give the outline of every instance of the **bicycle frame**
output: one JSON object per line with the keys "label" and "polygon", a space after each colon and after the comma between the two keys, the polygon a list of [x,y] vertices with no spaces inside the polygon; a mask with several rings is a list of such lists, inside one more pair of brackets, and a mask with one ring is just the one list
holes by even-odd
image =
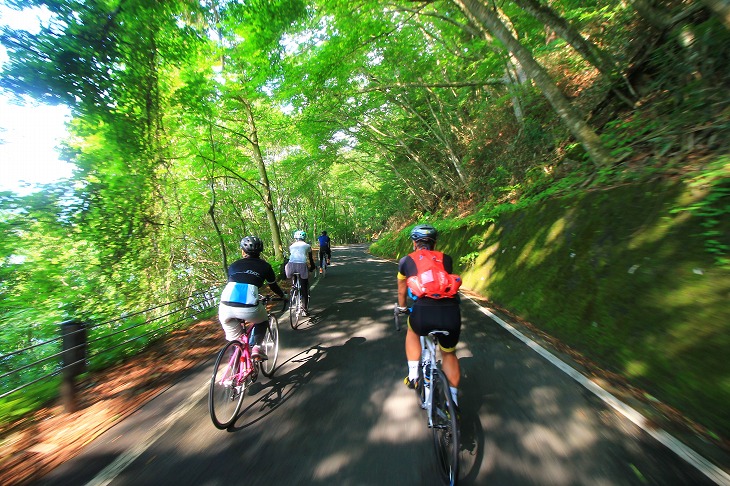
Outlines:
{"label": "bicycle frame", "polygon": [[[429,428],[433,428],[433,402],[432,383],[435,376],[435,371],[437,367],[436,354],[436,349],[437,345],[435,335],[443,331],[435,331],[426,336],[420,336],[420,340],[422,349],[421,360],[419,364],[423,371],[424,400],[423,407],[427,411],[428,424]],[[423,364],[425,360],[428,360],[427,370]]]}
{"label": "bicycle frame", "polygon": [[[419,363],[419,373],[420,385],[417,389],[421,406],[427,413],[428,426],[432,431],[442,478],[449,484],[454,485],[458,480],[458,455],[459,435],[458,414],[449,389],[449,382],[441,367],[441,363],[437,359],[437,336],[450,334],[444,330],[433,330],[426,336],[420,336],[421,352]],[[400,314],[397,301],[394,307],[394,317],[396,330],[400,331]]]}
{"label": "bicycle frame", "polygon": [[[230,369],[235,367],[235,361],[240,360],[243,365],[239,369],[240,371],[233,377],[235,386],[238,386],[250,377],[253,381],[257,376],[258,372],[256,364],[253,360],[251,353],[251,347],[249,343],[251,335],[253,331],[253,324],[247,330],[245,326],[245,321],[240,322],[244,327],[243,339],[238,338],[242,346],[242,355],[238,357],[236,352],[231,358],[225,369],[224,377]],[[270,296],[260,296],[259,301],[265,305],[271,300]],[[267,318],[269,314],[267,310]]]}
{"label": "bicycle frame", "polygon": [[244,333],[245,339],[240,341],[243,350],[240,357],[237,352],[232,355],[230,360],[223,375],[227,375],[228,370],[235,368],[235,362],[239,359],[243,366],[240,367],[238,372],[232,377],[233,381],[232,385],[238,387],[249,378],[253,378],[257,373],[256,367],[251,356],[251,351],[249,343],[250,334],[254,327],[252,326]]}
{"label": "bicycle frame", "polygon": [[290,304],[289,314],[289,318],[292,329],[296,329],[298,327],[303,308],[303,300],[301,278],[300,273],[294,273],[292,276],[292,285],[290,293],[289,306]]}
{"label": "bicycle frame", "polygon": [[[426,375],[432,383],[436,371],[437,365],[436,352],[437,346],[436,334],[448,335],[448,331],[441,331],[438,330],[430,332],[427,336],[420,336],[421,350],[421,356],[418,367],[422,369],[424,390],[426,386]],[[428,397],[424,391],[424,402],[420,405],[427,411],[428,423],[429,428],[433,428],[433,394],[429,390]],[[398,303],[396,302],[394,309],[394,315],[396,330],[400,332],[400,315],[398,312]],[[428,359],[428,369],[424,368],[423,363]],[[425,374],[428,370],[428,375]]]}

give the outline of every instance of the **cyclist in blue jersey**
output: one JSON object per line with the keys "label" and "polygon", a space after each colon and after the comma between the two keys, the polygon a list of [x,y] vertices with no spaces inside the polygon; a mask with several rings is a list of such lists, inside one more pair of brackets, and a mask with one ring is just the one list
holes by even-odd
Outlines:
{"label": "cyclist in blue jersey", "polygon": [[228,341],[239,339],[244,334],[240,319],[253,324],[253,329],[250,336],[249,344],[252,348],[252,357],[256,359],[266,359],[259,346],[266,332],[268,320],[266,308],[258,301],[259,291],[264,284],[268,284],[269,288],[280,297],[285,297],[284,293],[277,283],[274,271],[270,264],[259,256],[264,248],[263,241],[256,236],[246,236],[241,241],[242,258],[231,264],[228,269],[228,281],[221,295],[218,317]]}
{"label": "cyclist in blue jersey", "polygon": [[[320,237],[319,235],[318,240],[320,247],[319,251],[320,253],[320,263],[321,261],[321,255],[324,254],[326,255],[326,259],[327,265],[330,265],[331,255],[331,240],[326,231],[322,231]],[[320,272],[322,271],[320,267]]]}
{"label": "cyclist in blue jersey", "polygon": [[309,272],[315,270],[315,265],[312,253],[312,246],[305,242],[306,236],[306,232],[302,230],[298,230],[293,233],[294,242],[289,246],[290,256],[289,261],[285,267],[286,276],[291,279],[295,273],[299,273],[302,292],[302,297],[303,315],[309,315],[308,307],[309,297],[309,279],[308,281]]}

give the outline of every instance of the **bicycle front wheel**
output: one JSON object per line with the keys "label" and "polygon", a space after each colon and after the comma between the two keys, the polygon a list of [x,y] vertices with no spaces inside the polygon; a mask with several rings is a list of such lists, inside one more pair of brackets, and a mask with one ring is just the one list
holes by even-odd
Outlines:
{"label": "bicycle front wheel", "polygon": [[291,293],[290,302],[289,316],[290,322],[292,329],[297,329],[301,310],[301,295],[299,289],[293,289]]}
{"label": "bicycle front wheel", "polygon": [[436,368],[431,382],[432,392],[432,409],[433,439],[436,452],[438,469],[445,484],[453,485],[457,484],[458,476],[459,441],[459,428],[456,408],[451,395],[446,377],[440,369]]}
{"label": "bicycle front wheel", "polygon": [[220,429],[226,429],[234,422],[241,407],[245,390],[241,358],[243,353],[243,348],[241,343],[237,341],[231,341],[219,352],[215,364],[210,384],[208,401],[210,416],[215,426]]}
{"label": "bicycle front wheel", "polygon": [[278,355],[279,346],[279,342],[278,319],[273,315],[269,315],[268,327],[262,343],[262,347],[267,357],[268,358],[260,363],[261,370],[264,375],[268,377],[273,376]]}

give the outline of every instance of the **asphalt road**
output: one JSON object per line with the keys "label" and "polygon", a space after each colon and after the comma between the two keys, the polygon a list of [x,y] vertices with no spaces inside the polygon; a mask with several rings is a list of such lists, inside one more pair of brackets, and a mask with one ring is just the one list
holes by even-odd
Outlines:
{"label": "asphalt road", "polygon": [[[280,318],[280,366],[272,380],[261,376],[245,397],[242,415],[229,431],[215,429],[207,412],[207,386],[213,359],[190,372],[187,377],[92,443],[82,454],[57,468],[40,483],[58,485],[104,484],[123,485],[220,485],[227,484],[268,485],[435,485],[431,436],[414,394],[401,383],[407,371],[403,348],[404,332],[394,332],[391,309],[395,300],[395,264],[367,255],[364,245],[333,249],[333,265],[324,279],[318,279],[312,293],[313,317],[292,331],[285,315]],[[716,484],[482,313],[472,301],[462,303],[463,333],[458,353],[463,373],[461,394],[462,425],[461,484],[496,485],[697,485]]]}

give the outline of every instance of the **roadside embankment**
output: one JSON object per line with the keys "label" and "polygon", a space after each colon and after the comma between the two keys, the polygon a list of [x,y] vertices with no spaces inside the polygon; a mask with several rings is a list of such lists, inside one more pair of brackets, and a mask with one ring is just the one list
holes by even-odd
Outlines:
{"label": "roadside embankment", "polygon": [[[440,230],[439,249],[452,255],[465,286],[554,337],[638,389],[647,401],[659,400],[695,422],[720,443],[730,435],[730,415],[726,412],[730,397],[730,361],[726,360],[730,343],[730,267],[718,262],[716,249],[730,244],[730,218],[713,218],[712,205],[726,204],[727,196],[708,202],[708,188],[660,181],[585,192],[577,196],[548,199],[529,206],[483,216],[430,222]],[[408,229],[384,236],[370,248],[372,253],[396,259],[409,251]]]}

